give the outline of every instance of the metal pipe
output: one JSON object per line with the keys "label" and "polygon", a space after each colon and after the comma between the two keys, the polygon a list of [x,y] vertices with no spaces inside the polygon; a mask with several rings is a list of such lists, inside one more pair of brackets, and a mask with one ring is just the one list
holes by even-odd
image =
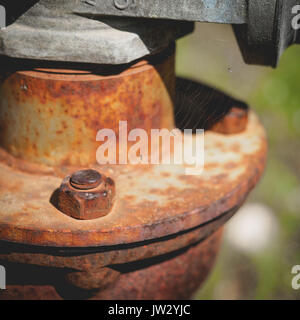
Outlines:
{"label": "metal pipe", "polygon": [[104,69],[98,68],[91,70],[69,70],[37,68],[30,70],[14,70],[4,77],[0,85],[0,122],[1,132],[0,145],[14,156],[20,159],[52,166],[71,165],[87,166],[96,163],[96,151],[100,144],[96,140],[97,132],[101,129],[112,129],[117,135],[119,131],[119,121],[126,120],[128,125],[128,131],[137,128],[143,129],[148,133],[153,129],[165,128],[170,129],[174,128],[173,111],[173,103],[175,92],[175,75],[174,50],[167,49],[163,54],[148,60],[144,60],[128,66],[110,68],[110,74],[106,75]]}

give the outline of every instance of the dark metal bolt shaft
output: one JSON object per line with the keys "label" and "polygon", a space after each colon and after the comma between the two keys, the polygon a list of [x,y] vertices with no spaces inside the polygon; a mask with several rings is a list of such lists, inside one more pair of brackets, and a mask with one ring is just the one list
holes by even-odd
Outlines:
{"label": "dark metal bolt shaft", "polygon": [[70,181],[71,186],[75,188],[75,189],[84,190],[88,190],[93,189],[99,186],[102,181],[102,177],[100,173],[95,170],[89,169],[85,170],[81,170],[76,172],[71,176]]}

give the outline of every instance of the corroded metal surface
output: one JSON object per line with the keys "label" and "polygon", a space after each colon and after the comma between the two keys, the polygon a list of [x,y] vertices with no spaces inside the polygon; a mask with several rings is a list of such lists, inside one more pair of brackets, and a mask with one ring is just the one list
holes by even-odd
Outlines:
{"label": "corroded metal surface", "polygon": [[100,184],[105,178],[99,172],[95,170],[88,169],[86,170],[82,170],[74,172],[70,177],[69,182],[70,180],[70,185],[74,188],[78,190],[88,190],[92,189],[97,188]]}
{"label": "corroded metal surface", "polygon": [[18,263],[34,265],[43,267],[64,268],[80,271],[85,273],[89,271],[94,273],[105,267],[112,265],[128,263],[152,258],[156,256],[167,254],[197,243],[210,236],[216,230],[223,226],[228,219],[235,213],[238,207],[222,214],[222,216],[204,225],[168,236],[156,239],[127,244],[111,246],[91,247],[77,247],[73,248],[67,247],[52,247],[34,246],[12,243],[4,241],[0,241],[0,260],[7,261],[11,263]]}
{"label": "corroded metal surface", "polygon": [[181,254],[177,256],[178,252],[169,257],[163,261],[156,260],[152,265],[147,268],[142,268],[142,264],[135,267],[137,271],[124,273],[120,276],[119,280],[114,283],[112,287],[100,291],[93,299],[111,300],[118,299],[152,299],[156,300],[171,299],[190,299],[192,295],[196,291],[206,278],[211,270],[215,261],[220,245],[222,237],[222,229],[221,229],[201,243],[183,250]]}
{"label": "corroded metal surface", "polygon": [[[15,120],[19,121],[19,129],[25,130],[25,146],[17,159],[2,148],[0,154],[0,262],[12,272],[14,278],[8,279],[8,290],[0,294],[0,299],[158,299],[167,298],[171,299],[188,298],[202,282],[211,268],[219,247],[222,226],[238,209],[261,176],[265,165],[267,148],[264,130],[255,114],[250,110],[247,124],[243,123],[245,131],[234,134],[223,134],[210,131],[205,131],[205,168],[201,175],[189,176],[184,173],[189,165],[97,165],[92,163],[88,166],[99,171],[103,177],[108,176],[115,182],[116,194],[113,208],[108,215],[91,221],[75,220],[56,209],[61,179],[82,168],[78,160],[66,162],[56,155],[52,155],[53,166],[48,166],[43,153],[36,154],[36,163],[29,162],[31,153],[31,143],[39,137],[30,134],[30,128],[36,124],[25,125],[20,122],[23,107],[35,111],[42,102],[41,95],[34,105],[33,85],[31,91],[26,104],[19,88],[13,100],[19,104],[14,110],[18,115],[15,119],[12,112],[9,117],[13,125]],[[101,116],[96,111],[100,103],[102,113],[105,108],[101,83],[97,79],[94,92],[90,86],[79,87],[87,91],[81,99],[79,91],[69,91],[73,86],[74,79],[68,82],[69,75],[54,75],[55,81],[47,70],[45,93],[52,92],[52,99],[47,96],[45,109],[31,117],[39,124],[49,122],[49,116],[43,117],[52,107],[50,103],[59,101],[57,110],[71,103],[72,108],[65,108],[67,116],[76,108],[76,102],[81,101],[81,109],[93,102],[93,97],[103,100],[94,102],[94,109],[85,108],[86,121],[82,121],[88,128],[88,120]],[[153,96],[139,102],[143,111],[145,106],[152,108],[130,124],[148,131],[154,127],[172,129],[172,95],[174,75],[170,70],[173,64],[168,58],[162,72],[157,72],[158,68],[143,63],[136,66],[138,75],[141,67],[145,68],[141,76],[150,70],[157,80],[157,92],[165,91],[157,97]],[[113,128],[117,121],[122,120],[123,113],[115,114],[114,103],[123,101],[113,88],[106,95],[116,97],[108,111],[111,117],[103,117],[86,136],[79,136],[83,144],[88,137],[95,139],[95,132],[102,124]],[[82,144],[67,145],[69,135],[62,135],[67,158]],[[137,104],[130,99],[125,99],[123,107],[129,105],[126,116],[135,114]],[[160,102],[158,115],[148,119],[155,105],[155,97]],[[80,188],[87,180],[73,175],[74,186]],[[138,84],[127,97],[136,98],[140,93]],[[95,152],[95,145],[91,144],[85,152],[91,156]],[[28,91],[28,78],[33,77],[26,72],[26,82],[20,89]],[[11,88],[18,88],[20,81],[16,86],[8,85],[3,92],[7,94]],[[13,77],[23,77],[23,71],[8,77],[2,83]],[[102,85],[108,90],[107,84],[114,84],[110,77]],[[126,81],[121,81],[122,92],[127,90]],[[3,131],[9,130],[5,125],[3,112],[2,117]],[[41,143],[47,141],[47,135],[41,135]],[[43,82],[43,76],[38,78],[34,83]],[[65,92],[68,99],[61,104]],[[201,89],[195,84],[195,94]],[[132,76],[136,73],[131,69],[128,73]],[[89,176],[93,185],[97,180]],[[11,152],[10,145],[2,143]],[[59,146],[59,138],[53,146]],[[77,125],[74,129],[79,130],[79,118]],[[59,87],[52,90],[53,83]],[[81,73],[78,82],[83,82]],[[59,97],[53,95],[60,91]],[[26,116],[30,120],[30,111]],[[71,97],[76,97],[73,104]],[[10,112],[6,105],[5,112]]]}
{"label": "corroded metal surface", "polygon": [[14,156],[29,161],[54,166],[90,166],[96,162],[96,151],[100,144],[96,140],[97,132],[102,129],[110,129],[119,134],[119,121],[127,121],[128,133],[131,129],[142,128],[149,134],[151,129],[168,128],[173,128],[173,101],[175,93],[174,50],[173,47],[147,61],[141,61],[129,67],[110,68],[110,75],[105,75],[109,70],[100,67],[85,71],[80,70],[38,69],[34,71],[18,71],[10,70],[2,78],[0,85],[0,120],[1,136],[0,145]]}
{"label": "corroded metal surface", "polygon": [[247,126],[248,120],[248,110],[247,108],[243,108],[233,107],[229,112],[216,123],[209,129],[211,130],[218,133],[227,134],[233,134],[243,132]]}
{"label": "corroded metal surface", "polygon": [[110,178],[99,174],[97,170],[81,170],[74,173],[70,176],[67,176],[63,181],[57,193],[57,206],[54,202],[54,205],[62,212],[71,217],[82,220],[90,220],[105,216],[109,213],[112,207],[115,194],[115,182]]}
{"label": "corroded metal surface", "polygon": [[264,131],[254,113],[250,112],[247,128],[244,132],[232,135],[224,135],[211,132],[205,132],[205,169],[201,176],[188,176],[184,174],[185,166],[147,166],[143,165],[123,166],[102,166],[97,169],[113,178],[116,184],[116,191],[117,195],[113,209],[108,216],[92,221],[77,221],[59,212],[49,201],[54,192],[60,185],[61,179],[56,177],[44,175],[33,175],[16,170],[3,163],[0,166],[0,239],[28,244],[69,247],[107,246],[156,239],[202,225],[241,205],[249,191],[255,186],[263,171],[266,158],[266,140]]}
{"label": "corroded metal surface", "polygon": [[[158,255],[151,259],[145,259],[137,262],[116,264],[97,272],[91,272],[89,276],[84,273],[63,269],[47,268],[43,269],[33,266],[23,264],[5,264],[10,272],[7,289],[0,292],[0,300],[19,299],[31,299],[35,300],[58,299],[160,299],[188,299],[202,283],[207,276],[213,265],[220,245],[222,232],[222,228],[203,241],[168,254]],[[82,290],[82,287],[92,288],[99,282],[98,288],[92,291]]]}

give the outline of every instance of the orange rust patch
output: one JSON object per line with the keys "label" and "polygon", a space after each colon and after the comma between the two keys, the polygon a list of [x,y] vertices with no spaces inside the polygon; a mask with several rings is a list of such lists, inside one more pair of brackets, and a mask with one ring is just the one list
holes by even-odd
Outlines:
{"label": "orange rust patch", "polygon": [[[102,218],[91,221],[77,221],[59,212],[49,201],[53,193],[61,183],[61,179],[51,175],[66,174],[72,170],[69,166],[61,168],[39,175],[32,166],[33,175],[10,168],[2,162],[0,166],[0,239],[24,243],[58,246],[102,246],[136,242],[155,239],[191,229],[205,224],[209,224],[222,216],[227,212],[235,211],[244,201],[247,195],[257,183],[262,174],[265,165],[267,148],[265,134],[256,117],[252,113],[246,131],[231,137],[218,135],[218,139],[230,148],[232,144],[238,143],[241,147],[236,149],[231,158],[225,158],[222,149],[217,150],[213,142],[217,135],[213,133],[207,135],[206,154],[206,163],[218,164],[220,170],[216,167],[204,170],[203,174],[199,176],[184,176],[184,165],[179,171],[171,166],[95,166],[96,169],[113,178],[116,184],[116,198],[114,206],[110,214]],[[233,159],[236,159],[236,166],[232,167]],[[14,160],[16,165],[20,166],[19,160]],[[211,147],[213,156],[209,156]]]}
{"label": "orange rust patch", "polygon": [[24,160],[54,166],[68,165],[81,166],[86,166],[96,162],[95,154],[101,143],[96,141],[97,132],[102,129],[112,129],[118,136],[119,128],[119,121],[128,121],[128,131],[137,128],[143,128],[149,135],[152,128],[164,128],[173,129],[174,125],[173,116],[173,106],[175,82],[174,57],[170,56],[154,65],[145,63],[140,63],[118,74],[104,76],[74,70],[74,74],[61,71],[55,74],[55,70],[23,71],[18,71],[11,74],[0,84],[0,90],[1,96],[0,107],[1,146],[15,156]]}

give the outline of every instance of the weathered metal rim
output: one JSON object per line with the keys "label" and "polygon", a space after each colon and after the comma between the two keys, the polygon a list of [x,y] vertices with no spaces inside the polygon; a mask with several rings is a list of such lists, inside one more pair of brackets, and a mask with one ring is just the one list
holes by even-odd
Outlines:
{"label": "weathered metal rim", "polygon": [[[196,245],[200,243],[222,228],[225,222],[232,217],[239,207],[237,207],[230,211],[204,225],[161,238],[134,243],[110,246],[92,247],[57,247],[34,245],[23,244],[4,241],[0,241],[0,260],[44,266],[60,267],[64,266],[73,269],[86,269],[86,259],[98,269],[104,267],[138,261],[170,253],[187,247]],[[91,261],[98,259],[96,264]],[[75,259],[79,260],[76,264]]]}
{"label": "weathered metal rim", "polygon": [[[164,207],[160,203],[156,203],[149,202],[149,208],[141,198],[134,209],[129,202],[124,201],[129,194],[121,194],[111,214],[106,217],[92,221],[77,221],[65,216],[43,199],[38,203],[45,208],[44,212],[56,223],[45,225],[46,216],[39,220],[38,215],[42,213],[33,205],[37,201],[33,201],[31,212],[18,211],[15,216],[3,212],[10,206],[5,197],[10,197],[9,193],[4,192],[4,199],[0,200],[2,208],[0,212],[0,239],[9,241],[35,245],[61,247],[91,247],[117,245],[155,239],[193,228],[209,222],[226,212],[242,204],[246,196],[255,185],[261,176],[265,165],[267,148],[264,131],[256,116],[250,111],[248,127],[244,133],[229,136],[225,136],[209,132],[205,135],[208,142],[213,140],[225,143],[230,140],[233,146],[240,140],[244,145],[239,146],[247,149],[252,146],[253,152],[242,156],[240,160],[243,169],[229,186],[229,180],[218,175],[212,175],[210,185],[207,190],[209,194],[209,199],[202,198],[200,189],[209,182],[202,176],[190,179],[190,191],[182,196],[178,203],[174,198],[174,206],[170,207],[171,202],[166,202]],[[9,179],[14,179],[14,175],[26,184],[37,177],[14,171],[1,163],[0,170],[5,180],[5,172],[11,176],[4,184],[0,185],[2,195]],[[116,170],[111,174],[122,190],[122,183],[129,181],[125,174]],[[59,185],[61,179],[42,177],[40,178],[53,181],[49,184],[45,184],[48,193],[55,185]],[[141,168],[135,167],[126,169],[132,177],[141,177]],[[234,171],[230,163],[226,162],[221,164],[228,168],[222,169],[228,176]],[[144,173],[154,175],[154,167],[149,166]],[[98,168],[105,174],[112,168]],[[221,146],[218,151],[220,156],[225,153]],[[192,199],[190,204],[187,198],[190,192]],[[29,185],[24,190],[30,189],[33,185]],[[210,172],[209,164],[214,164],[208,162],[208,172]],[[184,188],[177,193],[180,196]],[[198,194],[201,199],[194,199]],[[170,189],[163,192],[170,193]],[[123,178],[123,182],[117,179]]]}

